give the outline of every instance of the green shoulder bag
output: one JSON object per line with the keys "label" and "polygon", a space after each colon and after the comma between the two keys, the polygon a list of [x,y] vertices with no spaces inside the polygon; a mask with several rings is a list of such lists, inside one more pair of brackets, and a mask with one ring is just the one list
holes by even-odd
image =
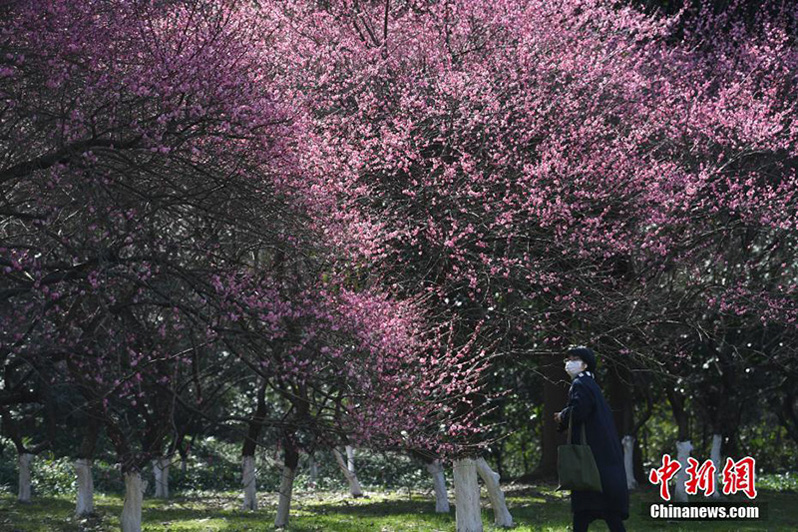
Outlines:
{"label": "green shoulder bag", "polygon": [[593,491],[602,492],[601,478],[590,446],[587,444],[584,423],[581,424],[581,444],[571,444],[572,424],[572,416],[569,411],[568,443],[558,447],[558,464],[559,490]]}

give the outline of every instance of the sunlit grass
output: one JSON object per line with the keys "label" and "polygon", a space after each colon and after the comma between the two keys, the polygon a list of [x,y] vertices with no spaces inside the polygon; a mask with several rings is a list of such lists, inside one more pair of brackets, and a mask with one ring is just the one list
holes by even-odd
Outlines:
{"label": "sunlit grass", "polygon": [[[321,492],[299,492],[293,503],[289,530],[298,532],[325,531],[350,532],[372,531],[383,532],[451,532],[455,530],[454,509],[448,514],[436,514],[430,494],[399,492],[369,492],[367,498],[353,499],[341,493]],[[244,512],[238,509],[240,502],[237,493],[193,493],[179,495],[169,501],[145,500],[143,528],[146,532],[205,532],[272,531],[277,501],[275,494],[264,494],[259,498],[260,510],[256,512]],[[97,517],[77,521],[73,516],[74,504],[72,500],[62,497],[39,498],[29,505],[17,504],[12,494],[0,494],[0,532],[103,532],[115,530],[122,505],[121,497],[114,495],[100,495],[96,497]],[[798,495],[791,492],[777,492],[761,490],[757,501],[768,505],[768,519],[763,522],[748,524],[737,522],[655,522],[643,515],[643,503],[657,501],[657,495],[655,491],[635,492],[632,497],[631,516],[627,524],[628,530],[709,531],[798,530]],[[567,494],[556,492],[551,485],[529,486],[511,486],[506,487],[507,501],[517,525],[516,532],[564,531],[569,529],[571,517]],[[492,513],[485,497],[483,516],[487,531],[492,529]],[[604,523],[595,523],[590,530],[606,530]]]}

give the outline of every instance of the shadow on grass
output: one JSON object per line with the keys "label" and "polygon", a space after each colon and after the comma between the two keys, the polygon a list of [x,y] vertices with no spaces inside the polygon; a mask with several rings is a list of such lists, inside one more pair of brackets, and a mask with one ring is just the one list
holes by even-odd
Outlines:
{"label": "shadow on grass", "polygon": [[66,516],[71,516],[75,509],[74,504],[65,499],[53,498],[39,498],[27,504],[19,503],[14,497],[0,497],[0,532],[41,532],[54,530],[66,532],[79,531],[79,523],[65,520]]}
{"label": "shadow on grass", "polygon": [[[433,498],[416,495],[410,500],[397,494],[374,494],[370,499],[350,499],[336,493],[320,493],[299,495],[292,506],[290,532],[455,532],[454,506],[448,514],[435,514]],[[260,498],[262,509],[256,512],[244,512],[238,509],[239,500],[232,494],[206,495],[191,495],[166,501],[146,500],[142,526],[145,532],[265,532],[275,530],[273,524],[277,499],[272,494]],[[73,518],[74,502],[68,497],[38,498],[31,504],[20,504],[9,494],[0,494],[0,532],[108,532],[118,530],[118,517],[121,512],[122,500],[117,496],[98,496],[95,502],[99,515],[86,521]],[[644,490],[632,493],[630,518],[626,525],[629,531],[710,531],[798,530],[798,495],[761,490],[756,502],[768,504],[768,519],[763,522],[666,522],[654,521],[643,514],[644,504],[659,500],[656,490]],[[517,525],[513,532],[550,531],[567,531],[571,522],[570,504],[567,493],[554,492],[550,486],[510,486],[506,490],[507,503]],[[483,498],[483,517],[487,531],[492,530],[493,515],[487,501]],[[591,532],[607,530],[603,522],[591,525]]]}
{"label": "shadow on grass", "polygon": [[[454,505],[448,514],[434,513],[434,498],[409,500],[386,496],[374,496],[369,499],[349,499],[337,496],[323,498],[301,497],[293,505],[289,530],[297,532],[368,532],[453,532],[455,528]],[[230,497],[195,497],[186,499],[176,498],[168,501],[146,500],[143,514],[143,528],[145,532],[215,532],[274,531],[273,523],[276,507],[268,502],[257,512],[244,512],[237,509],[237,499]],[[118,518],[122,508],[122,499],[114,496],[103,496],[96,499],[97,516],[91,519],[78,521],[73,517],[74,503],[66,498],[41,498],[29,505],[22,505],[9,498],[0,498],[0,532],[104,532],[118,529]],[[538,499],[512,496],[507,499],[514,516],[521,526],[516,530],[564,530],[570,521],[568,502],[553,505],[548,502],[549,497]],[[483,519],[486,524],[492,523],[494,517],[489,506],[483,506]]]}

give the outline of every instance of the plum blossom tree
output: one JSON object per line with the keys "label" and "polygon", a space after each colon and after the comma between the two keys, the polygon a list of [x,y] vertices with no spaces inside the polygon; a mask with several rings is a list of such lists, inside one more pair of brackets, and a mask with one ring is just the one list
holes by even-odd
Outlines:
{"label": "plum blossom tree", "polygon": [[2,312],[4,356],[21,365],[36,368],[40,361],[65,361],[71,379],[83,391],[88,406],[99,413],[120,460],[128,491],[121,525],[125,531],[141,529],[140,468],[151,459],[160,457],[174,408],[175,387],[202,348],[213,345],[233,317],[223,314],[215,279],[243,273],[253,249],[292,245],[293,223],[275,176],[290,173],[290,149],[284,141],[292,135],[286,112],[262,82],[268,66],[258,54],[265,34],[257,16],[245,6],[221,7],[209,2],[189,2],[163,6],[123,1],[110,3],[28,1],[4,4],[2,80],[2,168],[0,178],[3,195],[2,258]]}
{"label": "plum blossom tree", "polygon": [[[659,28],[641,17],[620,18],[604,3],[564,6],[450,2],[431,4],[333,3],[321,10],[298,1],[283,11],[282,25],[289,28],[283,55],[317,76],[286,81],[307,95],[320,140],[310,167],[336,170],[344,202],[383,232],[380,244],[361,250],[366,262],[387,271],[388,280],[407,292],[428,292],[442,312],[475,324],[484,319],[488,338],[499,337],[508,345],[545,340],[557,343],[589,307],[581,301],[580,294],[596,294],[595,301],[617,289],[616,265],[625,252],[646,198],[641,198],[640,161],[630,157],[615,128],[613,112],[638,113],[640,55],[637,34],[654,34]],[[549,56],[567,51],[575,56],[561,62]],[[597,13],[612,29],[593,27]],[[619,170],[610,182],[603,176],[609,166]],[[629,135],[636,122],[624,125],[620,135]],[[572,269],[571,261],[584,261],[585,268]],[[384,21],[379,32],[375,20]]]}
{"label": "plum blossom tree", "polygon": [[[484,474],[499,525],[512,524],[492,471],[476,458],[487,437],[477,422],[494,404],[480,389],[490,366],[533,355],[549,357],[569,342],[594,343],[619,366],[632,361],[662,370],[676,417],[686,416],[683,391],[695,386],[707,416],[715,418],[717,397],[740,383],[752,360],[760,369],[790,362],[796,317],[796,86],[795,9],[772,3],[753,20],[703,7],[656,18],[608,0],[384,1],[179,2],[17,0],[0,6],[0,356],[7,370],[0,398],[5,427],[38,401],[42,389],[60,366],[113,443],[129,486],[122,529],[140,529],[140,468],[171,453],[182,432],[172,430],[177,410],[204,417],[216,397],[197,376],[247,372],[284,401],[283,419],[268,419],[255,408],[250,427],[269,426],[278,432],[286,455],[278,525],[286,524],[300,441],[407,449],[456,458],[458,531],[481,530],[475,474]],[[785,425],[795,424],[795,397],[774,401]],[[687,382],[685,376],[708,362],[723,373]],[[248,452],[260,437],[249,434],[243,451],[246,485]]]}
{"label": "plum blossom tree", "polygon": [[[282,57],[282,82],[304,97],[315,134],[302,162],[337,183],[338,198],[361,222],[369,244],[356,250],[368,268],[379,268],[400,291],[428,293],[442,313],[488,324],[482,329],[517,349],[555,348],[567,341],[600,342],[620,361],[629,353],[654,354],[647,347],[679,344],[680,330],[666,325],[685,295],[712,282],[703,273],[707,260],[730,271],[752,271],[739,257],[718,258],[740,220],[761,229],[760,238],[771,235],[783,246],[784,232],[794,230],[794,209],[790,201],[794,184],[794,103],[795,51],[790,39],[792,14],[771,5],[753,24],[705,8],[656,19],[611,2],[591,0],[574,2],[289,2],[271,6],[285,35],[274,51]],[[752,315],[762,315],[768,301],[790,308],[791,273],[774,292],[762,291],[759,275],[744,275],[713,298],[704,290],[690,304],[760,300]],[[638,345],[625,345],[626,337],[644,336]],[[647,301],[667,302],[664,315],[656,308]],[[773,249],[764,241],[756,249]]]}
{"label": "plum blossom tree", "polygon": [[[267,53],[272,22],[247,3],[181,2],[165,5],[123,0],[107,3],[36,0],[4,4],[1,94],[3,100],[0,184],[3,193],[2,288],[3,355],[14,366],[35,368],[40,362],[63,364],[89,410],[99,417],[116,451],[127,486],[121,526],[125,532],[141,529],[142,466],[156,459],[162,494],[165,488],[162,464],[177,409],[203,410],[197,371],[215,367],[219,376],[235,359],[295,400],[292,386],[316,388],[314,392],[331,394],[335,421],[355,440],[386,446],[402,438],[405,445],[436,447],[440,424],[430,422],[429,411],[441,411],[440,387],[450,392],[475,388],[480,375],[480,357],[461,360],[466,350],[425,349],[421,315],[412,304],[392,303],[387,295],[321,286],[312,266],[329,255],[314,242],[302,211],[316,197],[304,191],[296,147],[302,122],[271,85],[273,62]],[[297,277],[279,276],[276,263],[286,256],[307,270]],[[285,425],[285,441],[290,442],[299,420]],[[465,431],[475,413],[465,418]]]}

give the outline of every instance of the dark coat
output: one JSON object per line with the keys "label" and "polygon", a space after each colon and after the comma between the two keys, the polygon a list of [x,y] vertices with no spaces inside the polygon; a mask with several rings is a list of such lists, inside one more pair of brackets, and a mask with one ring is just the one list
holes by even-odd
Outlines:
{"label": "dark coat", "polygon": [[601,477],[603,493],[583,491],[572,491],[571,497],[572,511],[610,511],[619,513],[627,520],[629,513],[629,499],[624,467],[622,449],[610,409],[597,384],[589,372],[582,372],[574,379],[570,388],[568,404],[561,414],[560,430],[567,430],[569,417],[573,416],[572,436],[571,443],[580,443],[582,423],[584,423],[587,442],[592,451]]}

